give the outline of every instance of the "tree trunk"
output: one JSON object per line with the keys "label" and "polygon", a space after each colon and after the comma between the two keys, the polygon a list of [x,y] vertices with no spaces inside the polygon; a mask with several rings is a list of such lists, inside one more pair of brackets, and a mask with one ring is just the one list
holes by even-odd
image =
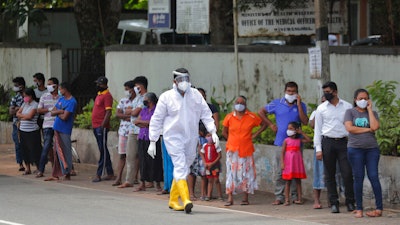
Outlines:
{"label": "tree trunk", "polygon": [[103,47],[107,45],[115,43],[118,23],[121,11],[121,0],[74,0],[74,11],[76,20],[82,49],[81,53],[80,72],[78,78],[73,83],[73,90],[75,94],[87,95],[91,95],[95,96],[95,87],[94,82],[97,77],[105,74],[105,59]]}
{"label": "tree trunk", "polygon": [[210,40],[213,45],[233,45],[233,17],[232,13],[233,1],[231,0],[220,1],[218,0],[210,0],[210,28],[211,32],[210,36]]}

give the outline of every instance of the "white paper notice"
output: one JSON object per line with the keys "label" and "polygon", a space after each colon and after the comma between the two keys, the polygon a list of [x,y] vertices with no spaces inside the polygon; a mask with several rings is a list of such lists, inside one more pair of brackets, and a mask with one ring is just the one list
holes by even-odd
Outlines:
{"label": "white paper notice", "polygon": [[176,13],[176,33],[201,33],[205,34],[209,33],[209,0],[177,0]]}
{"label": "white paper notice", "polygon": [[321,78],[322,68],[322,59],[321,48],[316,47],[314,48],[310,48],[308,49],[309,55],[309,62],[310,74],[312,79],[317,79]]}

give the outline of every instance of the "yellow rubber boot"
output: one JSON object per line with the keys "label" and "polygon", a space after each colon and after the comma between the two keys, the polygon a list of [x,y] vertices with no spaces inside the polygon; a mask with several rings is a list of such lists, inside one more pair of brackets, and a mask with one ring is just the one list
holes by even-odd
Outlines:
{"label": "yellow rubber boot", "polygon": [[192,208],[193,208],[193,204],[190,200],[188,187],[187,182],[186,180],[179,180],[176,184],[176,185],[178,188],[181,199],[184,205],[184,209],[186,213],[190,213]]}
{"label": "yellow rubber boot", "polygon": [[179,202],[179,191],[175,181],[175,179],[173,179],[172,185],[170,191],[169,208],[174,209],[176,211],[182,211],[184,210],[184,206],[180,205]]}

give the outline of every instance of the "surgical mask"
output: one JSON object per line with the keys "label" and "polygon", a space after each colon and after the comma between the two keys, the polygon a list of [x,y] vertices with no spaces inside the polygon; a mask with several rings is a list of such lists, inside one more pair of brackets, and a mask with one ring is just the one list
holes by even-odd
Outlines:
{"label": "surgical mask", "polygon": [[47,88],[48,92],[50,93],[54,91],[55,89],[53,85],[48,85]]}
{"label": "surgical mask", "polygon": [[144,106],[148,107],[149,103],[147,100],[144,100],[143,103]]}
{"label": "surgical mask", "polygon": [[18,92],[22,89],[20,87],[16,86],[15,86],[11,89],[15,92]]}
{"label": "surgical mask", "polygon": [[59,89],[58,91],[58,95],[61,96],[63,95],[61,93]]}
{"label": "surgical mask", "polygon": [[330,101],[334,98],[333,93],[324,93],[324,96],[327,101]]}
{"label": "surgical mask", "polygon": [[135,90],[136,95],[140,94],[141,89],[139,88],[141,87],[134,87],[134,92]]}
{"label": "surgical mask", "polygon": [[212,144],[213,142],[213,140],[211,136],[208,136],[206,137],[207,143]]}
{"label": "surgical mask", "polygon": [[244,111],[246,107],[244,106],[246,105],[240,104],[235,104],[234,109],[235,107],[235,110],[240,112]]}
{"label": "surgical mask", "polygon": [[359,108],[364,109],[367,107],[368,103],[368,101],[363,99],[361,100],[356,101],[356,104]]}
{"label": "surgical mask", "polygon": [[23,98],[24,102],[28,103],[31,99],[31,97],[27,96]]}
{"label": "surgical mask", "polygon": [[288,137],[290,137],[296,134],[297,133],[293,130],[287,130],[286,133]]}
{"label": "surgical mask", "polygon": [[297,98],[297,94],[289,95],[290,94],[285,94],[285,98],[289,103],[293,103]]}
{"label": "surgical mask", "polygon": [[186,92],[191,85],[190,82],[184,81],[180,82],[178,84],[178,89],[179,89],[184,92]]}
{"label": "surgical mask", "polygon": [[125,90],[125,92],[124,93],[127,98],[130,98],[131,96],[131,92],[130,94],[129,90]]}

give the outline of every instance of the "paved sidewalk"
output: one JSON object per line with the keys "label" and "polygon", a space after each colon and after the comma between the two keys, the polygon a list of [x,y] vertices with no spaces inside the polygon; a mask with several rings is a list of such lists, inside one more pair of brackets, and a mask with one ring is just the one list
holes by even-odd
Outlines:
{"label": "paved sidewalk", "polygon": [[[346,211],[346,207],[342,205],[340,209],[342,213],[336,214],[332,214],[327,206],[327,201],[323,198],[323,204],[324,208],[319,210],[312,209],[313,203],[311,199],[306,199],[303,205],[275,206],[271,205],[274,199],[273,193],[260,191],[256,191],[254,195],[249,196],[250,205],[246,206],[242,206],[239,204],[241,200],[241,194],[234,197],[235,204],[229,207],[229,209],[282,218],[286,218],[304,221],[316,222],[326,224],[336,225],[349,224],[370,224],[389,225],[400,224],[400,213],[399,206],[393,205],[385,205],[383,217],[378,218],[370,218],[366,217],[357,219],[350,213]],[[84,187],[94,189],[98,189],[109,192],[129,194],[133,196],[138,196],[155,199],[164,199],[167,211],[168,195],[157,195],[155,189],[149,189],[143,192],[133,192],[134,188],[127,188],[121,189],[111,186],[112,181],[103,181],[99,183],[92,183],[91,180],[95,173],[96,169],[96,165],[84,164],[74,164],[78,175],[71,178],[71,181],[63,181],[64,184],[74,186]],[[21,175],[21,172],[18,172],[18,167],[15,160],[13,145],[3,145],[0,145],[0,174],[10,176],[14,176],[23,179],[39,179],[43,180],[47,177],[37,178],[33,175]],[[216,200],[208,201],[194,201],[194,210],[196,210],[196,204],[224,208],[224,202]],[[369,201],[364,203],[366,210],[370,209],[375,203]],[[45,176],[49,176],[51,173],[50,163],[46,168]],[[195,189],[200,189],[198,184]],[[326,191],[321,195],[326,196]]]}

